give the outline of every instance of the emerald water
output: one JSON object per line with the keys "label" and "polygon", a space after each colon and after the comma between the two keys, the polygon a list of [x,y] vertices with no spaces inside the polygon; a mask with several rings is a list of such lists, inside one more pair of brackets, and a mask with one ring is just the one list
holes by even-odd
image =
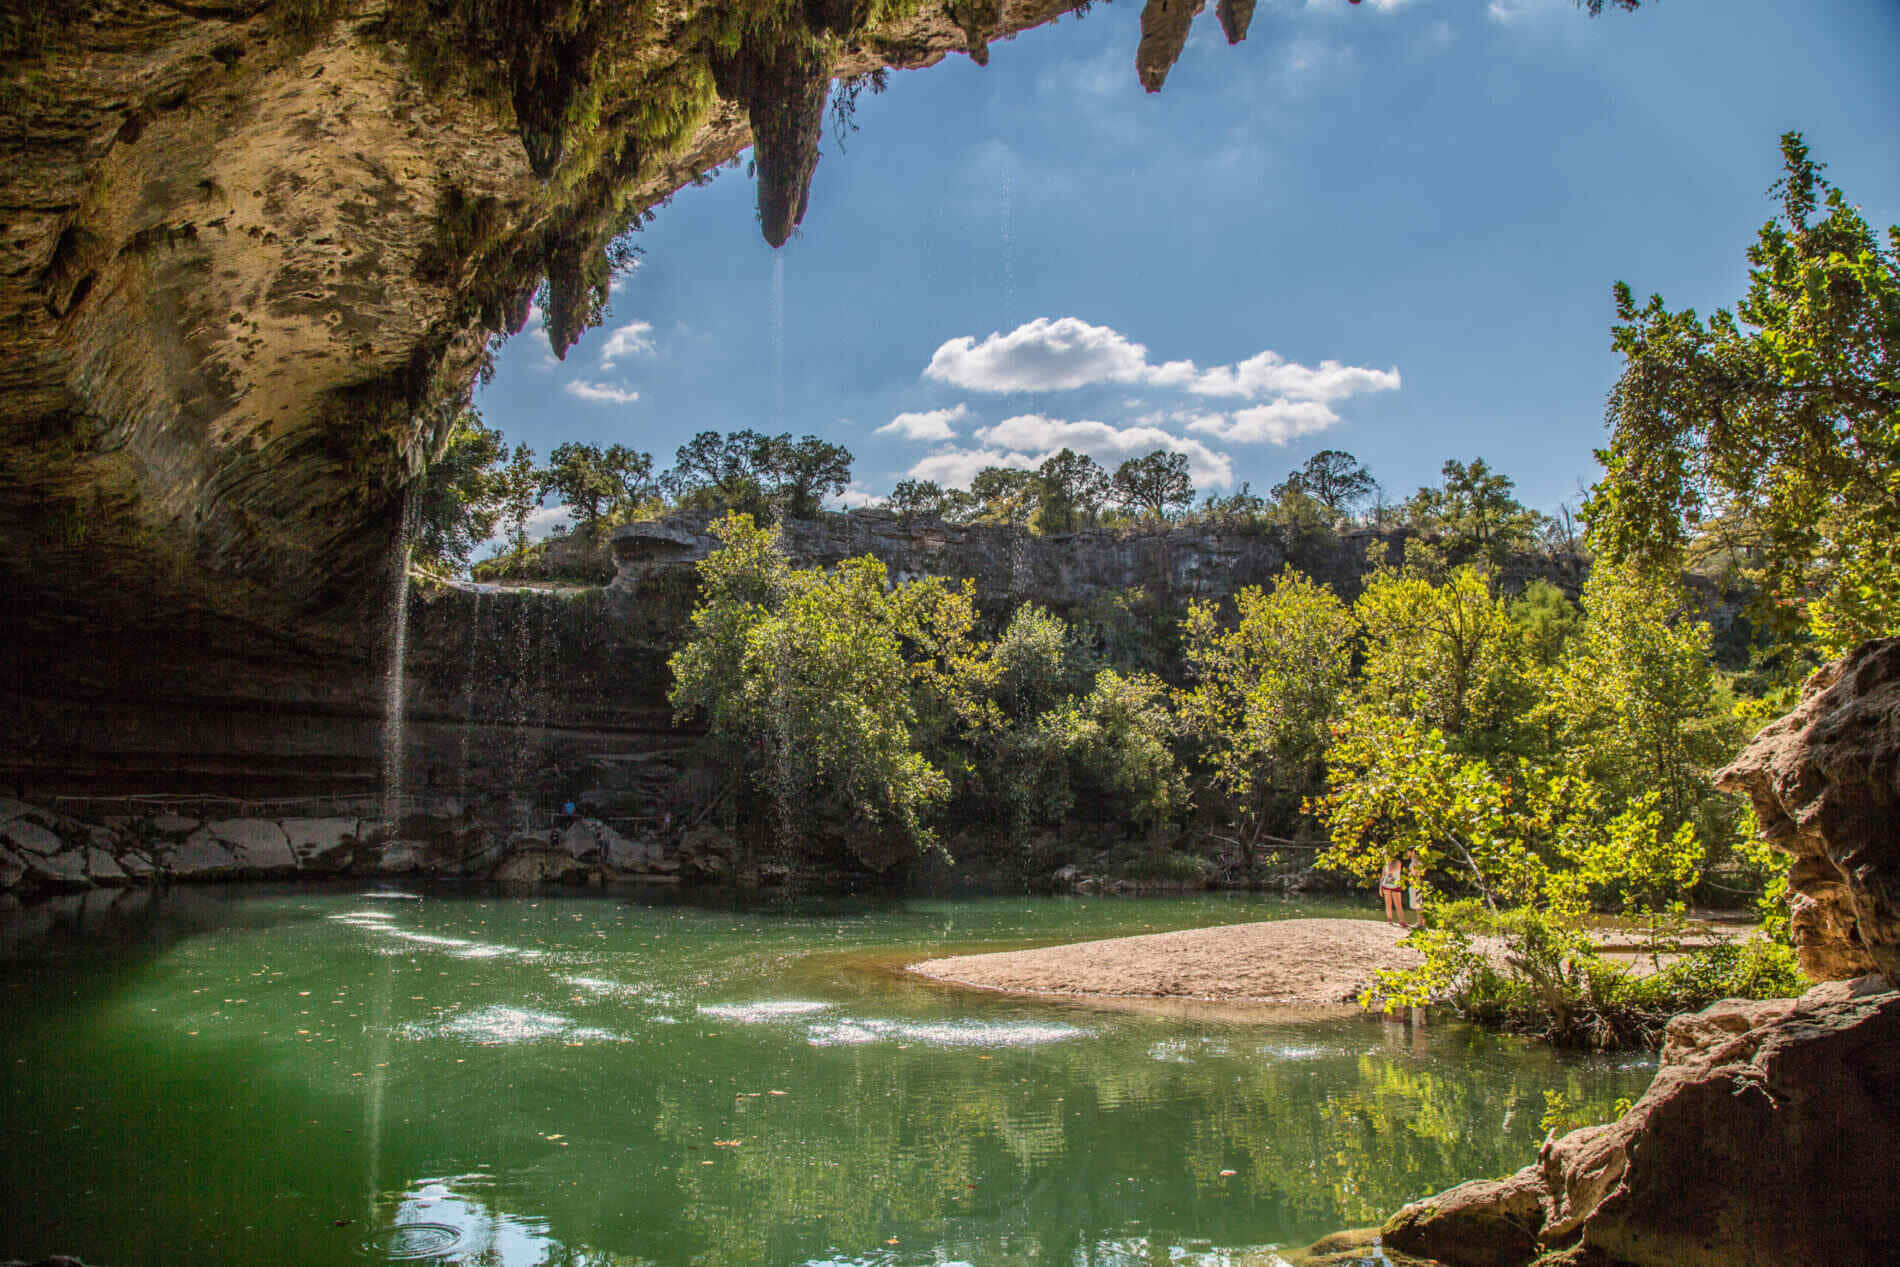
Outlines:
{"label": "emerald water", "polygon": [[1136,1263],[1225,1262],[1245,1247],[1302,1244],[1458,1180],[1507,1173],[1534,1156],[1546,1088],[1600,1108],[1647,1085],[1650,1061],[1570,1055],[1449,1022],[1417,1027],[1358,1017],[1299,1021],[1098,1009],[954,990],[895,975],[906,958],[1344,910],[1261,898],[1001,898],[725,907],[597,895],[506,899],[480,894],[223,890],[106,896],[34,916],[0,916],[0,1257],[65,1251],[114,1267],[191,1263],[362,1263],[403,1258],[474,1264]]}

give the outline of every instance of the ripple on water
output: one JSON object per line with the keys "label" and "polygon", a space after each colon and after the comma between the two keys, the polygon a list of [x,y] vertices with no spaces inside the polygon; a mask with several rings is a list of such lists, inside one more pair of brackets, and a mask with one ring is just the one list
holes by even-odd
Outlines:
{"label": "ripple on water", "polygon": [[410,1039],[449,1037],[493,1045],[530,1043],[544,1040],[625,1042],[632,1040],[625,1035],[597,1027],[581,1026],[573,1019],[552,1013],[503,1005],[495,1005],[433,1023],[410,1023],[399,1031]]}
{"label": "ripple on water", "polygon": [[812,1046],[845,1046],[897,1041],[942,1047],[1020,1047],[1041,1045],[1085,1036],[1092,1031],[1061,1023],[1001,1022],[966,1020],[935,1022],[911,1022],[849,1018],[834,1022],[814,1023],[807,1028],[807,1037]]}
{"label": "ripple on water", "polygon": [[461,1233],[449,1224],[416,1222],[399,1224],[376,1231],[365,1242],[364,1249],[372,1255],[386,1260],[405,1261],[435,1258],[452,1252],[461,1241]]}
{"label": "ripple on water", "polygon": [[796,1000],[779,1000],[737,1004],[718,1004],[700,1005],[697,1010],[701,1015],[741,1023],[764,1023],[805,1016],[832,1010],[836,1005],[827,1002]]}

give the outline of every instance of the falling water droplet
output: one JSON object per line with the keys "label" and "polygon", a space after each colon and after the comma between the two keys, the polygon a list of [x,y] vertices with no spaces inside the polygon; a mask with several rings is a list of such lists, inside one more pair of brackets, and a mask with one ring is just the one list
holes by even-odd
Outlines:
{"label": "falling water droplet", "polygon": [[414,504],[405,494],[400,532],[392,558],[384,675],[384,715],[382,737],[382,820],[393,832],[400,817],[403,793],[404,730],[409,574],[411,560]]}

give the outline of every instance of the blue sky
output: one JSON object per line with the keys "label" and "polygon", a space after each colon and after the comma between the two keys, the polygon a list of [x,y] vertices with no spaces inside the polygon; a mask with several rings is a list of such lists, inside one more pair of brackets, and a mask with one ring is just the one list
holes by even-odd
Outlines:
{"label": "blue sky", "polygon": [[776,257],[756,230],[753,186],[742,166],[680,193],[638,237],[645,261],[616,287],[610,318],[557,364],[537,328],[509,341],[477,403],[490,423],[544,455],[563,439],[633,444],[664,464],[700,429],[814,432],[853,450],[860,502],[914,472],[958,483],[987,463],[1027,464],[1065,443],[1113,464],[1160,446],[1187,453],[1202,492],[1268,487],[1321,447],[1354,451],[1396,499],[1434,478],[1444,458],[1481,456],[1516,479],[1523,499],[1548,510],[1593,480],[1604,398],[1619,369],[1608,343],[1613,280],[1707,311],[1740,295],[1744,248],[1769,214],[1781,131],[1803,129],[1818,160],[1879,227],[1900,221],[1900,0],[1651,0],[1639,12],[1590,19],[1564,0],[1261,0],[1246,43],[1227,46],[1209,4],[1161,94],[1144,94],[1133,71],[1140,4],[1122,0],[995,45],[987,69],[959,55],[864,96],[843,153],[829,132],[802,230]]}

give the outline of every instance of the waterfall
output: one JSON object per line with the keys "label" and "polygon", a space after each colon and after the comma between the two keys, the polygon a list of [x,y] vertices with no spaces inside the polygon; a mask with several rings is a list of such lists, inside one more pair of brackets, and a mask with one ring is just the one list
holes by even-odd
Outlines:
{"label": "waterfall", "polygon": [[775,426],[783,426],[785,413],[784,351],[784,258],[782,252],[775,250],[773,254],[772,349],[775,395]]}
{"label": "waterfall", "polygon": [[472,804],[469,787],[471,751],[481,635],[481,623],[484,592],[477,588],[472,597],[473,609],[470,616],[468,646],[465,660],[466,672],[461,712],[456,793],[465,814]]}
{"label": "waterfall", "polygon": [[382,819],[393,835],[399,822],[403,798],[404,732],[409,573],[412,553],[413,504],[405,493],[400,533],[391,559],[391,580],[386,623],[384,682],[384,714],[381,741],[382,775]]}

